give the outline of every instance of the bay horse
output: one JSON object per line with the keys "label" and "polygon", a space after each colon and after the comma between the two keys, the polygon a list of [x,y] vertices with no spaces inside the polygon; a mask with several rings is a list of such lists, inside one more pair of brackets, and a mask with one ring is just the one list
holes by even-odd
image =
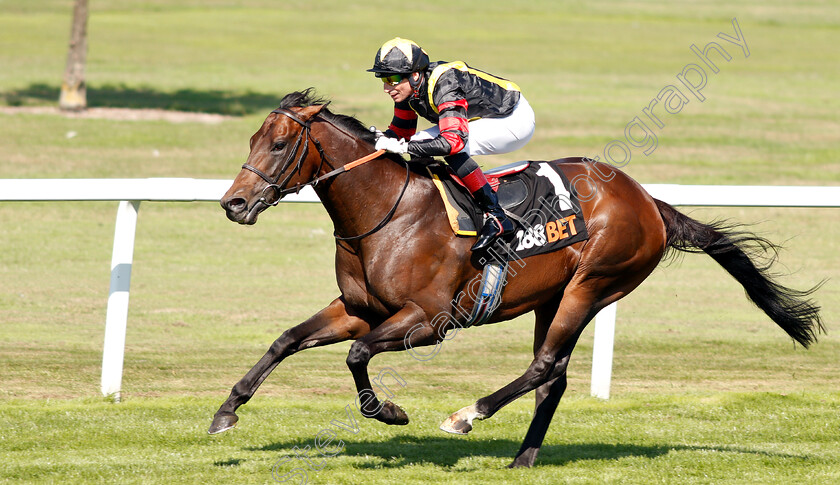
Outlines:
{"label": "bay horse", "polygon": [[[347,171],[349,164],[374,151],[374,135],[355,118],[331,112],[309,89],[284,96],[279,108],[271,112],[250,140],[250,155],[220,203],[230,221],[254,225],[259,214],[302,186],[312,184],[334,225],[336,240],[335,268],[339,294],[329,305],[298,325],[284,331],[252,369],[234,387],[215,415],[209,431],[212,435],[230,429],[239,421],[235,411],[250,399],[264,380],[283,359],[302,350],[354,339],[346,360],[362,402],[359,412],[387,424],[407,425],[408,415],[391,401],[379,401],[371,385],[367,365],[376,354],[438,344],[446,335],[448,320],[432,318],[452,310],[451,304],[482,271],[482,259],[470,252],[473,237],[456,237],[450,227],[442,200],[430,177],[398,155],[385,154]],[[523,442],[510,467],[533,466],[557,405],[567,386],[566,368],[581,331],[598,311],[633,291],[671,251],[706,252],[744,286],[748,297],[799,344],[808,347],[824,329],[817,304],[806,298],[820,286],[802,292],[785,287],[772,280],[767,265],[757,263],[755,250],[776,250],[771,242],[725,223],[703,223],[683,215],[670,205],[650,196],[635,180],[610,166],[575,157],[554,161],[570,180],[585,174],[596,184],[594,196],[580,204],[590,238],[557,251],[526,258],[522,267],[509,276],[502,300],[488,323],[505,321],[531,311],[535,313],[533,360],[522,375],[500,389],[451,415],[441,426],[442,430],[466,435],[475,421],[490,418],[504,406],[535,389],[536,410]],[[605,183],[593,171],[613,174]],[[459,314],[452,314],[456,324],[464,321]]]}

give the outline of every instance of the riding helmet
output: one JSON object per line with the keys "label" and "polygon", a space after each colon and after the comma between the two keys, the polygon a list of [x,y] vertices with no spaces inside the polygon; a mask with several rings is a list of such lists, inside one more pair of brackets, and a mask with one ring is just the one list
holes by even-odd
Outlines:
{"label": "riding helmet", "polygon": [[373,72],[378,77],[387,76],[393,74],[407,74],[422,71],[430,64],[429,58],[425,51],[417,44],[410,40],[397,37],[384,43],[377,52],[373,66],[368,72]]}

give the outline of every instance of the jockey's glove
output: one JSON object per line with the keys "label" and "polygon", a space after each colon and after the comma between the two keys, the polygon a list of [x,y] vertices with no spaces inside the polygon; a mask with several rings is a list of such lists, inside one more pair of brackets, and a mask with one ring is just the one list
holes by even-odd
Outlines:
{"label": "jockey's glove", "polygon": [[375,147],[377,151],[378,150],[383,149],[389,152],[400,154],[405,154],[408,150],[408,142],[403,139],[391,138],[384,136],[377,140]]}

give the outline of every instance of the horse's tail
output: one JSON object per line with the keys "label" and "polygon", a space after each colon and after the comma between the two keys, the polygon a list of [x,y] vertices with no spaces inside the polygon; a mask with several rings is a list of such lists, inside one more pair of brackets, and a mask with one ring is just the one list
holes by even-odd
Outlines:
{"label": "horse's tail", "polygon": [[[749,232],[738,230],[739,225],[722,222],[702,223],[679,212],[672,206],[659,200],[655,200],[666,229],[666,255],[672,250],[696,253],[702,251],[709,255],[733,276],[745,289],[748,298],[795,340],[806,348],[817,340],[817,333],[826,332],[819,313],[821,308],[813,301],[807,298],[820,287],[822,283],[804,292],[785,287],[774,281],[769,269],[776,258],[779,247],[767,240]],[[770,253],[770,258],[764,265],[757,261],[764,253]]]}

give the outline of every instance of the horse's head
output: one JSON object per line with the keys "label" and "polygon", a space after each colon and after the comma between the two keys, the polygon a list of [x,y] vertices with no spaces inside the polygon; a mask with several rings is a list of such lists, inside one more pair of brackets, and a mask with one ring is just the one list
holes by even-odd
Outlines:
{"label": "horse's head", "polygon": [[[296,185],[306,183],[315,176],[321,159],[320,148],[310,135],[310,122],[324,108],[325,104],[302,107],[278,108],[267,117],[260,128],[250,139],[250,153],[245,164],[220,202],[230,220],[243,224],[254,224],[262,211],[275,204],[289,191],[293,191]],[[316,144],[316,150],[309,149],[311,144]]]}

